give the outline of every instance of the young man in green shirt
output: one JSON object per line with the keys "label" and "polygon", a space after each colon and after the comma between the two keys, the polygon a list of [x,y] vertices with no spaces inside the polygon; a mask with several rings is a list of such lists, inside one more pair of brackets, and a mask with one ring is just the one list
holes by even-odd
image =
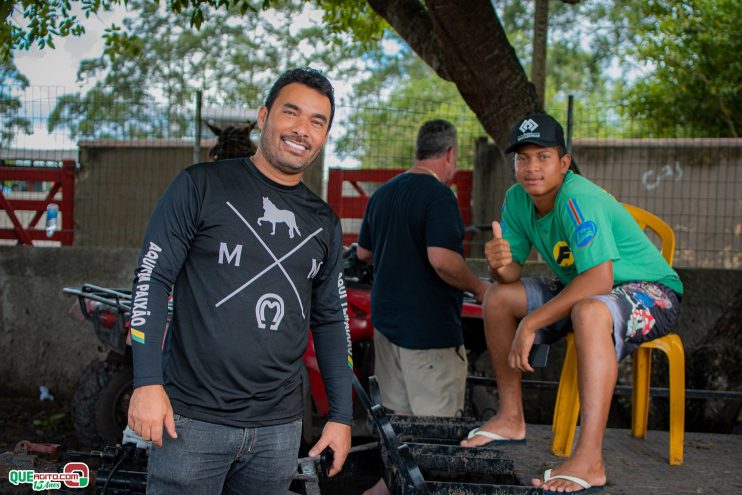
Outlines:
{"label": "young man in green shirt", "polygon": [[[571,156],[567,154],[561,125],[548,114],[534,114],[523,119],[514,126],[508,153],[515,152],[514,163],[517,183],[506,192],[501,223],[493,222],[494,239],[487,243],[485,251],[492,277],[498,282],[486,293],[483,310],[487,340],[498,385],[500,404],[499,412],[480,428],[473,430],[461,444],[470,447],[501,444],[526,439],[520,382],[522,373],[533,372],[527,358],[534,343],[551,343],[573,329],[578,359],[578,371],[582,419],[579,438],[573,455],[557,468],[544,473],[544,479],[534,479],[533,484],[544,488],[547,493],[588,493],[600,490],[607,480],[602,453],[602,443],[617,373],[617,362],[629,354],[642,342],[656,338],[669,332],[678,318],[683,287],[678,277],[621,203],[599,187],[571,170]],[[521,271],[532,246],[538,250],[556,276],[556,280],[521,277]]]}

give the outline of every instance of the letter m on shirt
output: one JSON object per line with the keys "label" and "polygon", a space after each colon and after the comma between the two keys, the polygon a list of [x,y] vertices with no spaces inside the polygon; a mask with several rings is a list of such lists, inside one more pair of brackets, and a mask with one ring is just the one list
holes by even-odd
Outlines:
{"label": "letter m on shirt", "polygon": [[226,264],[232,263],[234,259],[234,266],[239,267],[240,263],[242,248],[243,247],[241,244],[237,244],[234,249],[230,253],[227,243],[221,242],[219,250],[219,258],[218,263],[223,265],[226,257]]}

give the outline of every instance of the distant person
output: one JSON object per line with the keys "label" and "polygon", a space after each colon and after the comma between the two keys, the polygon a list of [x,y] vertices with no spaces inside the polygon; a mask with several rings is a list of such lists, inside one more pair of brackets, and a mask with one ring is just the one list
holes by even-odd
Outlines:
{"label": "distant person", "polygon": [[[434,416],[455,416],[463,411],[467,371],[467,360],[461,323],[463,291],[470,291],[479,302],[490,284],[479,279],[468,267],[463,257],[464,226],[455,197],[448,184],[455,174],[457,158],[457,136],[455,127],[445,120],[431,120],[419,129],[416,145],[416,160],[407,172],[396,177],[377,190],[370,199],[362,223],[357,250],[359,258],[374,264],[374,280],[371,297],[371,316],[374,327],[375,367],[383,405],[398,414]],[[367,494],[389,492],[381,479]]]}
{"label": "distant person", "polygon": [[[555,341],[573,329],[577,354],[581,411],[580,435],[573,456],[532,483],[550,492],[579,492],[606,485],[606,474],[602,444],[617,374],[617,363],[644,342],[664,335],[674,326],[679,314],[683,287],[677,274],[668,264],[621,203],[595,184],[571,171],[571,157],[566,151],[562,127],[552,116],[536,113],[522,119],[514,126],[507,153],[513,152],[517,183],[507,191],[500,222],[493,222],[494,239],[486,244],[485,252],[491,274],[497,282],[486,294],[483,311],[487,341],[497,382],[500,407],[496,415],[461,442],[463,446],[472,447],[501,444],[525,439],[526,432],[521,393],[521,375],[534,370],[527,362],[533,343]],[[521,277],[521,270],[533,245],[556,275],[556,280]]]}
{"label": "distant person", "polygon": [[[296,470],[302,423],[302,359],[312,327],[317,356],[330,402],[329,420],[310,455],[317,456],[327,445],[335,452],[330,476],[340,471],[350,447],[352,412],[352,362],[342,274],[342,235],[339,221],[327,205],[300,182],[304,170],[315,160],[326,142],[334,113],[333,87],[325,77],[311,69],[292,69],[279,77],[259,111],[260,141],[254,157],[192,165],[178,175],[158,203],[147,229],[133,288],[131,331],[134,355],[134,390],[130,403],[128,425],[135,433],[155,444],[149,457],[147,492],[153,494],[231,493],[238,494],[285,495]],[[167,336],[163,339],[168,295],[173,286],[174,312]]]}

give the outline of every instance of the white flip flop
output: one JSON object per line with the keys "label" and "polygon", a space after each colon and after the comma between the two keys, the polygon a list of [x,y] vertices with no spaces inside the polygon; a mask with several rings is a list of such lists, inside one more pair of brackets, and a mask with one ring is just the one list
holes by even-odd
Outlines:
{"label": "white flip flop", "polygon": [[470,440],[477,436],[482,436],[490,440],[490,441],[485,444],[470,448],[483,448],[500,446],[504,445],[521,444],[525,444],[527,439],[512,439],[504,437],[498,434],[482,430],[479,428],[474,428],[467,434],[467,440]]}
{"label": "white flip flop", "polygon": [[583,488],[581,490],[570,492],[555,492],[544,490],[544,495],[549,495],[559,493],[565,493],[573,495],[585,495],[602,491],[605,486],[593,486],[586,481],[578,477],[566,475],[551,475],[552,469],[544,470],[544,483],[558,479],[569,481]]}

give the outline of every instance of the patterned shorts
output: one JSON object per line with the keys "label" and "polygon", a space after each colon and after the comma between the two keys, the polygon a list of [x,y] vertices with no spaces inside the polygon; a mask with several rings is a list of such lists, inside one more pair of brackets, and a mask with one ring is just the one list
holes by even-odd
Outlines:
{"label": "patterned shorts", "polygon": [[[658,282],[628,282],[614,287],[609,293],[591,297],[604,303],[608,308],[613,318],[614,331],[613,336],[617,358],[620,360],[630,354],[643,342],[655,339],[673,330],[680,313],[681,302],[678,294],[668,287]],[[523,278],[522,281],[526,289],[527,309],[529,313],[546,303],[558,294],[565,287],[559,281],[540,278]],[[568,317],[538,331],[536,343],[551,343],[561,338],[573,328]]]}

